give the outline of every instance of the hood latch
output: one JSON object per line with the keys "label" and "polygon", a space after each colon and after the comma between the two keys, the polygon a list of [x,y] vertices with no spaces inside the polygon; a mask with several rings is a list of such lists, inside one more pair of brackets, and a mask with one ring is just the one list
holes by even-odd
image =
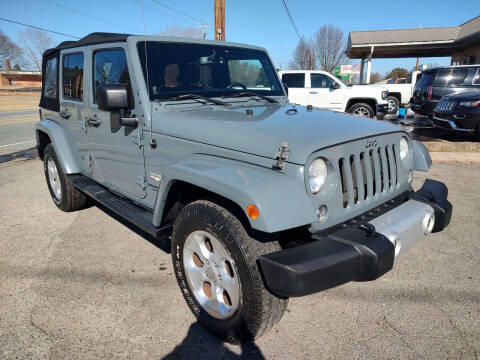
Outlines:
{"label": "hood latch", "polygon": [[280,146],[275,157],[276,161],[273,167],[274,169],[283,170],[285,167],[285,163],[288,159],[290,155],[291,150],[289,145],[288,142],[282,142]]}

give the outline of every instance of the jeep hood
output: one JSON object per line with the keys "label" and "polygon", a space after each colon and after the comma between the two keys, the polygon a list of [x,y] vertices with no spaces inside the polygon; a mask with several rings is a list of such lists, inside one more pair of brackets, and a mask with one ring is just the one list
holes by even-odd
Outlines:
{"label": "jeep hood", "polygon": [[[292,150],[288,161],[297,164],[305,164],[309,156],[318,149],[364,137],[369,137],[388,132],[401,131],[399,127],[385,122],[324,110],[316,110],[308,111],[305,107],[289,105],[267,104],[261,106],[230,106],[226,107],[220,106],[211,107],[203,105],[187,110],[175,110],[154,114],[154,117],[168,118],[167,133],[172,136],[274,159],[281,143],[288,142]],[[252,115],[247,114],[247,110],[252,110]]]}

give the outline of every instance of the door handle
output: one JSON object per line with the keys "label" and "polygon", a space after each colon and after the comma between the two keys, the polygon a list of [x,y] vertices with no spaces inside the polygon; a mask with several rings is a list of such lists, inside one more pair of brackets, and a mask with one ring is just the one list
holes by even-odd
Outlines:
{"label": "door handle", "polygon": [[308,93],[313,94],[318,94],[318,92],[316,91],[311,91]]}
{"label": "door handle", "polygon": [[63,118],[67,119],[71,117],[72,113],[70,112],[66,109],[64,110],[59,112],[59,115]]}
{"label": "door handle", "polygon": [[92,117],[88,117],[87,116],[86,121],[89,126],[96,127],[100,126],[101,122],[97,117],[97,116],[95,113]]}

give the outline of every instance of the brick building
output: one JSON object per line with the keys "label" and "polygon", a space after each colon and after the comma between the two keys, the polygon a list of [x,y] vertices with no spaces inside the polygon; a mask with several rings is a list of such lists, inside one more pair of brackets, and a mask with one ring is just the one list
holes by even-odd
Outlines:
{"label": "brick building", "polygon": [[0,87],[7,87],[11,86],[20,87],[41,87],[41,82],[42,80],[40,71],[32,71],[12,70],[11,68],[10,61],[7,59],[5,62],[5,69],[0,69]]}

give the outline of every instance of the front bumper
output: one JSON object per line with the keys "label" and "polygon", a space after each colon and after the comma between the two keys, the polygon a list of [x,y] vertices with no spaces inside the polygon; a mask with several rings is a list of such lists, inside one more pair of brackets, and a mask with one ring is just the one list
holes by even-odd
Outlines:
{"label": "front bumper", "polygon": [[450,112],[435,112],[433,117],[433,121],[436,127],[443,129],[461,133],[473,134],[479,125],[480,123],[480,110],[476,111],[463,111],[461,109]]}
{"label": "front bumper", "polygon": [[384,103],[386,104],[377,104],[376,107],[376,115],[379,116],[386,115],[388,111],[388,103]]}
{"label": "front bumper", "polygon": [[[312,236],[312,241],[299,246],[260,256],[259,263],[266,286],[272,293],[282,296],[301,296],[325,290],[352,281],[368,281],[376,279],[392,269],[395,256],[405,251],[423,238],[430,232],[441,232],[450,222],[453,206],[447,201],[448,189],[443,183],[427,179],[419,191],[406,193],[399,198],[381,206],[345,224],[326,234],[316,234]],[[433,227],[428,221],[433,215],[435,220]]]}

